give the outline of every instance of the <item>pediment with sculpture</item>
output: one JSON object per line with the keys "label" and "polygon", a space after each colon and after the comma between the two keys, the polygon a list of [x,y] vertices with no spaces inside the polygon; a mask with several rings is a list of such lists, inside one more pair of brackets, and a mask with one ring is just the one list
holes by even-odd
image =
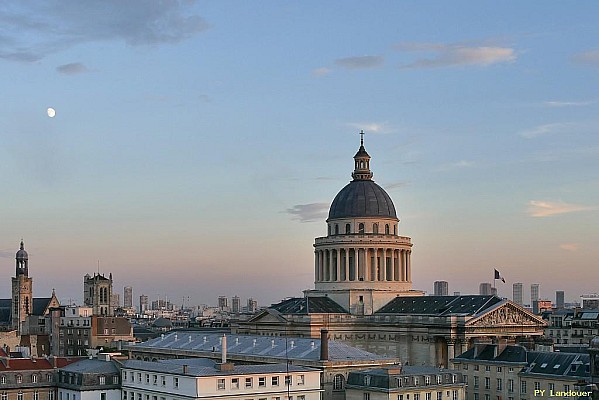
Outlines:
{"label": "pediment with sculpture", "polygon": [[508,301],[487,311],[483,311],[482,315],[476,317],[467,322],[465,326],[472,327],[515,326],[536,326],[541,327],[547,324],[543,319],[536,315]]}

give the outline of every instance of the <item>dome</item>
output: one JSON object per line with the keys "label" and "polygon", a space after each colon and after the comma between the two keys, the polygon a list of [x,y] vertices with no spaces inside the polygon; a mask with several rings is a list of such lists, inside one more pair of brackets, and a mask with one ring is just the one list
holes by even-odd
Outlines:
{"label": "dome", "polygon": [[16,259],[19,260],[28,260],[28,254],[24,249],[24,245],[23,241],[21,241],[20,246],[20,250],[17,251],[16,255]]}
{"label": "dome", "polygon": [[354,180],[344,187],[337,195],[333,201],[329,211],[328,220],[343,218],[367,217],[388,218],[392,218],[398,220],[393,202],[384,189],[371,180]]}

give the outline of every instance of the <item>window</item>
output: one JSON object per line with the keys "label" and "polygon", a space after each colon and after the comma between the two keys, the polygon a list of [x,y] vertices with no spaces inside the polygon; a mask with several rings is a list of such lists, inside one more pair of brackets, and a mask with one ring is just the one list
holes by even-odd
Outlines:
{"label": "window", "polygon": [[258,385],[260,387],[265,387],[266,385],[266,377],[259,377],[258,380],[259,380]]}
{"label": "window", "polygon": [[37,374],[33,374],[31,378],[32,379],[32,383],[37,383],[38,381],[38,376]]}
{"label": "window", "polygon": [[469,368],[468,364],[464,364],[463,366],[463,370],[468,370],[468,366]]}
{"label": "window", "polygon": [[490,377],[485,377],[485,386],[484,388],[486,389],[490,389],[491,384],[490,381]]}
{"label": "window", "polygon": [[305,400],[305,395],[298,395],[297,398],[297,400]]}
{"label": "window", "polygon": [[428,400],[432,400],[432,393],[428,392],[430,393],[426,393],[425,395],[425,399]]}
{"label": "window", "polygon": [[459,398],[458,392],[457,390],[453,390],[452,393],[452,400],[458,400]]}
{"label": "window", "polygon": [[479,400],[479,394],[478,393],[474,393],[474,400]]}
{"label": "window", "polygon": [[419,379],[418,377],[414,377],[414,385],[418,386],[419,384]]}
{"label": "window", "polygon": [[430,385],[430,376],[425,376],[425,385]]}
{"label": "window", "polygon": [[359,226],[359,232],[360,234],[364,234],[364,223],[360,223]]}
{"label": "window", "polygon": [[99,375],[99,383],[100,385],[104,385],[105,383],[105,376],[101,375],[100,377]]}
{"label": "window", "polygon": [[414,400],[420,400],[420,394],[416,393],[415,395],[414,393]]}
{"label": "window", "polygon": [[344,388],[344,383],[345,379],[343,375],[339,374],[338,374],[334,376],[333,383],[333,390],[343,390]]}
{"label": "window", "polygon": [[0,376],[0,384],[6,384],[6,377],[7,376],[4,375]]}
{"label": "window", "polygon": [[379,224],[375,223],[373,225],[373,232],[374,234],[378,234],[378,225]]}
{"label": "window", "polygon": [[474,376],[474,388],[478,388],[479,386],[479,378],[478,376]]}
{"label": "window", "polygon": [[292,384],[292,377],[290,375],[286,375],[285,378],[285,386],[291,386]]}
{"label": "window", "polygon": [[527,393],[527,386],[526,381],[521,381],[521,393]]}
{"label": "window", "polygon": [[390,234],[390,231],[389,224],[386,224],[385,227],[385,234],[388,235]]}
{"label": "window", "polygon": [[475,371],[479,371],[479,365],[474,365],[474,369]]}
{"label": "window", "polygon": [[112,382],[113,384],[117,384],[119,383],[119,379],[117,375],[114,375],[113,378]]}
{"label": "window", "polygon": [[369,386],[371,381],[371,377],[369,375],[365,375],[367,376],[364,376],[364,384],[365,386]]}
{"label": "window", "polygon": [[[54,400],[54,391],[52,390],[51,389],[48,393],[48,397],[47,395],[48,400]],[[4,398],[3,400],[5,400]]]}
{"label": "window", "polygon": [[105,392],[102,392],[101,395],[101,399],[99,400],[106,400],[107,398],[107,396]]}
{"label": "window", "polygon": [[436,379],[437,384],[442,384],[442,375],[438,375],[437,374]]}
{"label": "window", "polygon": [[245,387],[247,388],[251,388],[253,385],[253,379],[251,378],[246,378],[245,381]]}
{"label": "window", "polygon": [[1,400],[8,400],[8,393],[6,392],[2,392],[1,396],[0,397]]}
{"label": "window", "polygon": [[490,366],[485,366],[485,371],[489,372],[490,370]]}
{"label": "window", "polygon": [[153,375],[153,385],[157,385],[158,377],[157,375]]}
{"label": "window", "polygon": [[514,390],[514,380],[512,379],[508,379],[508,392],[513,392]]}
{"label": "window", "polygon": [[348,222],[348,224],[346,224],[345,231],[346,234],[350,234],[351,232],[351,226]]}
{"label": "window", "polygon": [[534,390],[540,390],[540,382],[536,381],[534,383]]}
{"label": "window", "polygon": [[18,384],[22,383],[22,375],[17,375],[16,378],[16,383]]}
{"label": "window", "polygon": [[165,376],[161,376],[161,382],[162,386],[166,386],[166,378]]}
{"label": "window", "polygon": [[555,385],[554,383],[550,383],[548,384],[549,390],[550,392],[554,392],[555,390]]}
{"label": "window", "polygon": [[139,373],[138,372],[137,377],[138,382],[140,382],[141,384],[142,379],[142,375],[143,374]]}
{"label": "window", "polygon": [[127,371],[123,371],[122,375],[123,377],[123,381],[126,381],[127,379]]}
{"label": "window", "polygon": [[123,400],[127,400],[127,391],[123,390],[122,394],[122,398]]}
{"label": "window", "polygon": [[19,391],[17,394],[17,400],[23,400],[23,392]]}
{"label": "window", "polygon": [[297,380],[297,385],[304,385],[305,381],[305,376],[303,375],[298,375]]}
{"label": "window", "polygon": [[497,367],[497,372],[502,372],[502,367]]}
{"label": "window", "polygon": [[499,391],[503,390],[502,380],[501,378],[497,378],[497,390]]}
{"label": "window", "polygon": [[509,367],[508,370],[508,372],[514,372],[514,368],[513,367]]}
{"label": "window", "polygon": [[146,385],[147,384],[151,383],[150,382],[150,378],[149,374],[145,374]]}
{"label": "window", "polygon": [[239,378],[232,378],[231,383],[231,388],[234,389],[239,389]]}
{"label": "window", "polygon": [[271,385],[274,386],[278,386],[279,384],[279,377],[277,376],[273,376],[271,379]]}
{"label": "window", "polygon": [[177,377],[173,377],[173,384],[174,388],[179,388],[179,378]]}
{"label": "window", "polygon": [[485,395],[485,400],[490,400],[490,394],[485,394],[484,397]]}
{"label": "window", "polygon": [[339,233],[339,225],[337,224],[335,224],[335,235],[338,235]]}
{"label": "window", "polygon": [[39,400],[39,393],[36,389],[33,394],[33,400]]}
{"label": "window", "polygon": [[443,392],[439,391],[438,393],[437,391],[437,400],[442,400],[443,396]]}
{"label": "window", "polygon": [[457,381],[457,375],[453,374],[452,377],[452,383],[456,383]]}
{"label": "window", "polygon": [[217,382],[217,390],[225,390],[225,379],[218,379]]}
{"label": "window", "polygon": [[370,400],[370,393],[365,392],[364,394],[363,392],[363,400]]}

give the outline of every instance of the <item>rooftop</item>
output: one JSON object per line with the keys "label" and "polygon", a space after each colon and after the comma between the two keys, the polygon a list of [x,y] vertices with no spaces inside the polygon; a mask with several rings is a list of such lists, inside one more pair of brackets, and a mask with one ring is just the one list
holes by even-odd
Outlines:
{"label": "rooftop", "polygon": [[413,314],[442,316],[454,314],[471,315],[475,315],[503,301],[501,298],[491,295],[466,295],[464,296],[404,296],[397,297],[381,308],[374,314]]}

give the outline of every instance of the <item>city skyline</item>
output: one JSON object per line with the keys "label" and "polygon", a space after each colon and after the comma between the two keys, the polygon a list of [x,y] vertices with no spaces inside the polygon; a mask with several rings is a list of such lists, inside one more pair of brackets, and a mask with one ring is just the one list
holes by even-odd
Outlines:
{"label": "city skyline", "polygon": [[541,283],[542,296],[553,297],[556,290],[565,290],[567,303],[595,289],[598,232],[594,227],[599,213],[598,144],[599,28],[594,21],[599,5],[492,3],[365,4],[357,2],[282,4],[268,1],[258,8],[242,3],[205,4],[194,2],[149,3],[144,7],[122,2],[66,3],[55,1],[36,7],[30,3],[14,3],[1,8],[0,72],[6,77],[0,102],[0,178],[6,194],[1,198],[0,290],[9,293],[15,253],[22,237],[29,255],[34,294],[82,299],[84,274],[96,272],[113,273],[116,294],[126,285],[148,296],[190,297],[191,304],[213,303],[219,295],[253,297],[263,306],[313,287],[313,240],[326,234],[326,212],[336,193],[349,182],[360,129],[364,130],[374,178],[393,198],[400,220],[400,233],[413,239],[413,288],[431,291],[434,280],[447,280],[453,292],[476,293],[480,282],[492,282],[494,267],[501,271],[507,283],[497,283],[498,295],[510,298],[513,282]]}

